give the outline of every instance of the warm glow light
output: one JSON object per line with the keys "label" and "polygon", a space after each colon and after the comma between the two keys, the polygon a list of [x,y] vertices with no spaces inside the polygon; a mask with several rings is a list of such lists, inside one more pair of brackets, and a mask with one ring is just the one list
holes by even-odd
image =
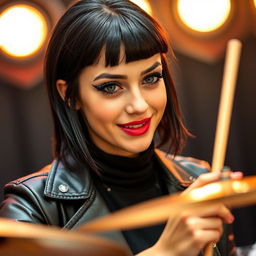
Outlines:
{"label": "warm glow light", "polygon": [[191,199],[196,200],[201,200],[206,199],[210,197],[220,193],[222,189],[221,185],[219,184],[213,183],[211,184],[205,185],[205,186],[193,189],[189,194],[191,198]]}
{"label": "warm glow light", "polygon": [[47,35],[48,29],[47,23],[45,17],[35,8],[29,5],[19,4],[20,5],[15,5],[8,8],[3,11],[0,16],[0,49],[8,55],[14,57],[26,57],[32,55],[41,48],[42,45],[45,41]]}
{"label": "warm glow light", "polygon": [[193,30],[201,32],[208,32],[216,30],[224,24],[228,18],[231,9],[231,5],[230,0],[177,0],[177,8],[178,14],[183,23],[187,26]]}
{"label": "warm glow light", "polygon": [[254,4],[256,8],[256,0],[254,0]]}
{"label": "warm glow light", "polygon": [[244,193],[248,192],[250,188],[248,184],[246,182],[238,181],[234,181],[232,184],[232,188],[233,188],[235,192],[240,193]]}
{"label": "warm glow light", "polygon": [[152,14],[152,10],[150,5],[148,1],[146,0],[129,0],[139,6],[145,11],[149,14]]}

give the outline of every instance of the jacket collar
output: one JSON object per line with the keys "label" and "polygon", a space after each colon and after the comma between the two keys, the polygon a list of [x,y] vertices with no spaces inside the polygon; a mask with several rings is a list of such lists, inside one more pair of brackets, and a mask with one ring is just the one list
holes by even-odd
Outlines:
{"label": "jacket collar", "polygon": [[50,168],[46,182],[44,193],[46,197],[61,199],[85,199],[90,197],[92,193],[92,183],[90,175],[88,170],[84,167],[77,168],[74,172],[64,167],[62,163],[58,161],[54,161],[50,167]]}
{"label": "jacket collar", "polygon": [[[52,198],[68,200],[69,199],[85,199],[90,197],[93,191],[92,180],[89,171],[86,167],[80,167],[73,171],[70,170],[64,167],[60,161],[54,161],[50,167],[46,184],[44,192],[45,196]],[[155,148],[155,152],[159,161],[162,165],[166,171],[169,182],[179,187],[187,187],[191,184],[195,177],[192,177],[189,173],[184,170],[184,165],[182,168],[175,163],[175,161],[171,160],[165,153]]]}
{"label": "jacket collar", "polygon": [[175,161],[173,156],[162,151],[158,149],[155,149],[155,151],[157,158],[162,165],[163,166],[168,178],[168,181],[179,187],[187,188],[190,184],[191,185],[196,178],[196,174],[195,176],[191,174],[191,171],[190,171],[184,166],[179,165],[177,161]]}

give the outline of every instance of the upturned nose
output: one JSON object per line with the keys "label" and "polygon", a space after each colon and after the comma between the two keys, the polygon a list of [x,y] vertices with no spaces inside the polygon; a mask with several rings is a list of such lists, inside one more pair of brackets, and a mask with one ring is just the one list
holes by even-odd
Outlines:
{"label": "upturned nose", "polygon": [[132,92],[129,98],[129,100],[126,106],[126,109],[127,113],[132,114],[139,113],[144,113],[148,108],[148,104],[144,97],[140,91],[141,90],[134,90],[136,91]]}

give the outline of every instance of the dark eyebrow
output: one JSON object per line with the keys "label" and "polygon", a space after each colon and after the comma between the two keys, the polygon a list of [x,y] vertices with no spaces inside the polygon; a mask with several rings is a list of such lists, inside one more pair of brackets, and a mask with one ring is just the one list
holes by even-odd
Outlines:
{"label": "dark eyebrow", "polygon": [[[95,81],[101,79],[107,78],[108,79],[125,79],[129,78],[125,75],[111,74],[107,73],[103,73],[99,75],[93,80]],[[152,66],[141,72],[141,75],[145,75],[144,74],[148,73],[153,70],[157,67],[161,65],[161,63],[159,62],[155,62]]]}
{"label": "dark eyebrow", "polygon": [[143,75],[152,71],[153,71],[156,67],[161,66],[161,63],[157,61],[158,62],[155,62],[152,66],[141,72],[141,75]]}
{"label": "dark eyebrow", "polygon": [[125,79],[129,78],[125,75],[111,74],[105,73],[103,73],[101,74],[94,79],[94,81],[105,78],[112,79]]}

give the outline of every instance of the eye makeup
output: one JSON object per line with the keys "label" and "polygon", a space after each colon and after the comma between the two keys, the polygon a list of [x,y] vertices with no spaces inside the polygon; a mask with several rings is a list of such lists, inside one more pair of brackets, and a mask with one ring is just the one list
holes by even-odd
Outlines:
{"label": "eye makeup", "polygon": [[143,80],[143,84],[157,84],[155,83],[159,82],[159,80],[163,78],[163,77],[162,73],[158,72],[153,72],[155,73],[152,73],[146,76]]}
{"label": "eye makeup", "polygon": [[106,82],[98,85],[93,85],[94,88],[99,91],[103,93],[108,95],[112,95],[118,93],[119,90],[122,90],[121,86],[116,82],[108,81],[110,82]]}

